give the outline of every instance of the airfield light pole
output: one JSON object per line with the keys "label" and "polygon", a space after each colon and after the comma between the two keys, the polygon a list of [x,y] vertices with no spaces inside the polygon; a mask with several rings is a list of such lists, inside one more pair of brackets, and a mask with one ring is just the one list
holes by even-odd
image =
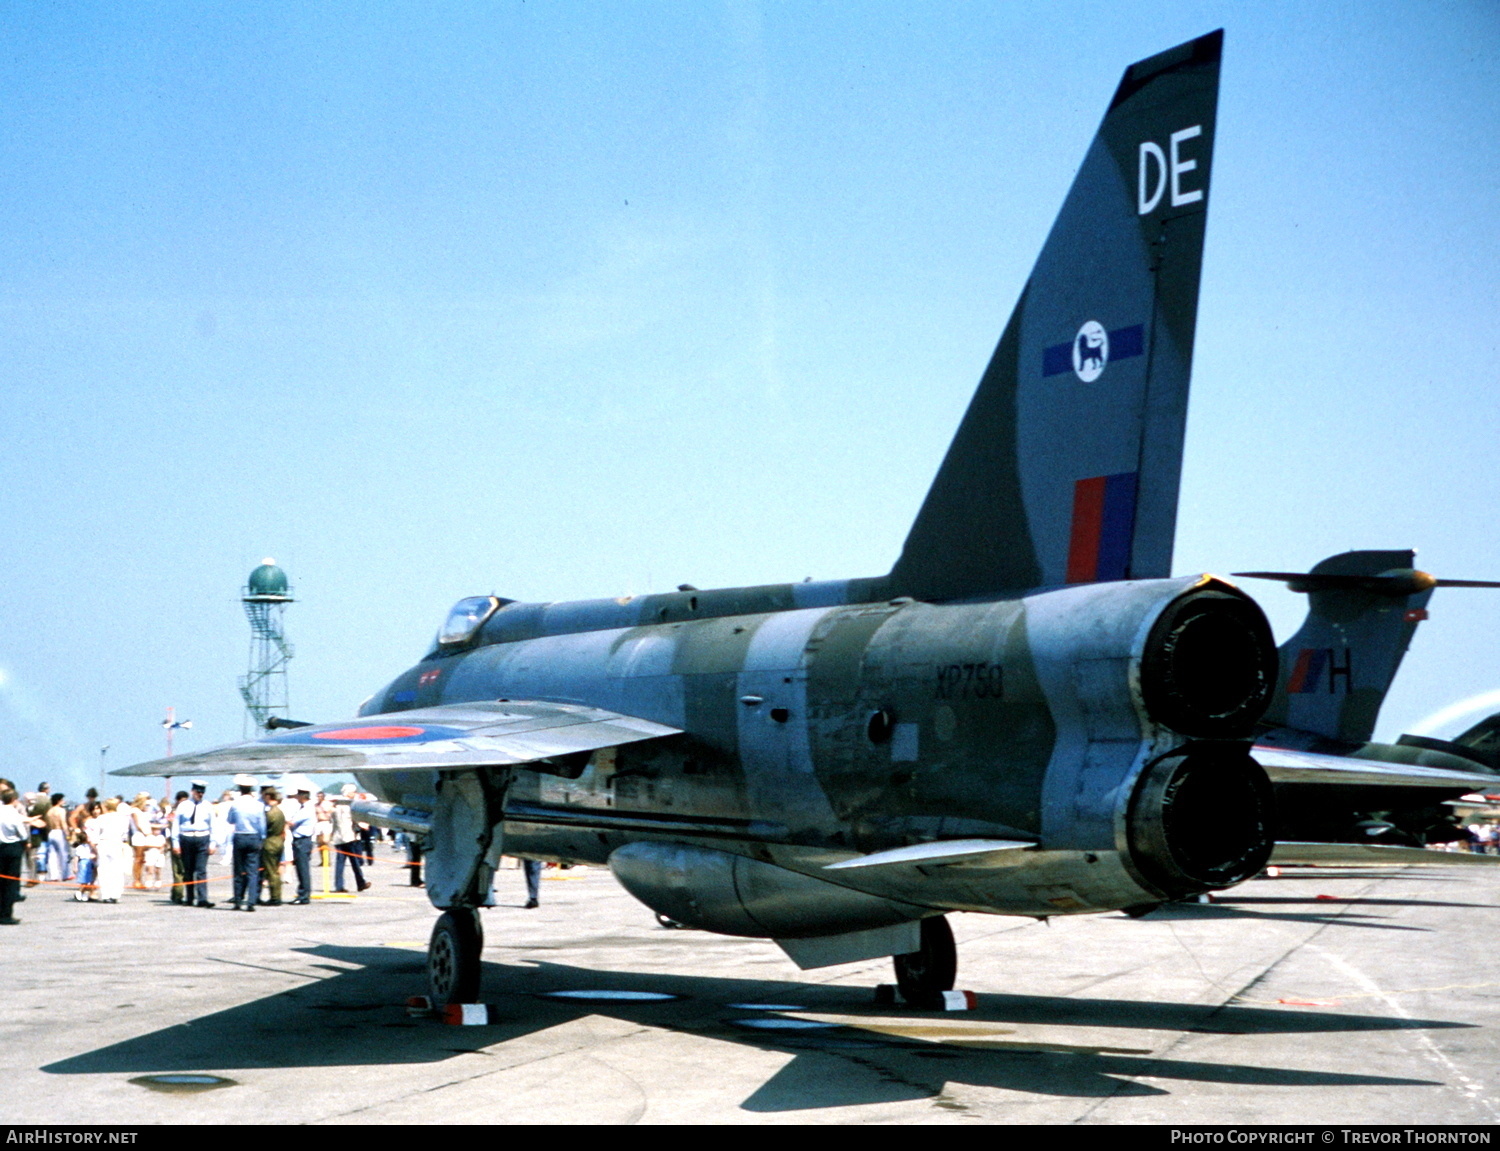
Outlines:
{"label": "airfield light pole", "polygon": [[[192,720],[186,720],[178,721],[175,716],[175,707],[168,707],[162,725],[165,731],[167,757],[170,758],[173,754],[174,731],[178,729],[188,730],[192,728]],[[167,791],[170,796],[170,776],[164,781]]]}
{"label": "airfield light pole", "polygon": [[273,717],[287,718],[289,708],[287,665],[295,652],[285,638],[283,619],[286,606],[294,602],[286,573],[269,557],[250,573],[241,598],[252,631],[248,672],[237,681],[245,705],[244,736],[251,739],[266,730]]}
{"label": "airfield light pole", "polygon": [[167,757],[170,758],[173,754],[174,731],[178,729],[188,730],[192,728],[192,720],[186,720],[178,721],[175,717],[175,707],[168,707],[166,711],[166,718],[161,722],[165,732]]}
{"label": "airfield light pole", "polygon": [[106,781],[106,771],[107,753],[112,745],[103,745],[100,749],[100,770],[98,794],[100,799],[103,800]]}

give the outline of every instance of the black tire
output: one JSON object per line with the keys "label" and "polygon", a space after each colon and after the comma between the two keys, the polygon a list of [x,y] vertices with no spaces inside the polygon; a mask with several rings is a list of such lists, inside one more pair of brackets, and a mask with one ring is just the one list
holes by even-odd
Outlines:
{"label": "black tire", "polygon": [[452,1004],[473,1003],[478,1000],[481,974],[482,928],[477,911],[470,908],[458,908],[443,912],[435,924],[429,941],[428,956],[429,994],[434,1008]]}
{"label": "black tire", "polygon": [[938,916],[921,921],[921,946],[919,951],[893,957],[897,985],[903,1000],[909,1005],[921,1008],[930,1008],[940,1005],[942,992],[953,989],[956,978],[957,954],[952,932],[944,917]]}

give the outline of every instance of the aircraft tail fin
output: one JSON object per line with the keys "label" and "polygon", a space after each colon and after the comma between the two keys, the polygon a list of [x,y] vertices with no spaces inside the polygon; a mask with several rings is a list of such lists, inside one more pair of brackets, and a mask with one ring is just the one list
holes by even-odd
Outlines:
{"label": "aircraft tail fin", "polygon": [[1456,737],[1452,742],[1465,749],[1466,753],[1500,771],[1500,713],[1495,713],[1482,720]]}
{"label": "aircraft tail fin", "polygon": [[1309,597],[1309,612],[1300,630],[1281,646],[1279,686],[1264,722],[1353,742],[1366,742],[1372,736],[1380,708],[1420,621],[1427,618],[1426,606],[1438,581],[1412,568],[1414,550],[1352,551],[1323,559],[1307,573],[1257,572],[1237,575],[1281,580]]}
{"label": "aircraft tail fin", "polygon": [[1216,119],[1222,31],[1216,31],[1131,66],[1126,71],[888,580],[893,593],[931,600],[965,598],[1067,583],[1169,576]]}

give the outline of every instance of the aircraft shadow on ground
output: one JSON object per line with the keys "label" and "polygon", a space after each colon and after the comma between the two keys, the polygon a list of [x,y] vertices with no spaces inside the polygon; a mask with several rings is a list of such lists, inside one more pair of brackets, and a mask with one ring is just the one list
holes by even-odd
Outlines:
{"label": "aircraft shadow on ground", "polygon": [[[835,985],[620,972],[555,964],[485,965],[486,1000],[498,1006],[506,1021],[479,1029],[408,1019],[402,1002],[423,989],[425,967],[409,949],[319,946],[304,952],[354,967],[334,966],[326,979],[47,1065],[41,1069],[52,1074],[146,1074],[191,1071],[434,1063],[589,1016],[606,1016],[794,1056],[741,1105],[750,1111],[773,1112],[931,1098],[941,1099],[949,1082],[1056,1096],[1166,1095],[1166,1089],[1137,1081],[1142,1078],[1297,1087],[1438,1085],[1427,1080],[1157,1058],[1128,1046],[1069,1046],[1033,1040],[1006,1030],[1009,1023],[1247,1035],[1376,1031],[1468,1027],[1464,1023],[1272,1008],[994,994],[982,996],[979,1009],[959,1017],[875,1006],[861,989]],[[751,1029],[744,1020],[771,1018],[727,1005],[744,1002],[793,1004],[846,1021],[824,1029],[784,1032]],[[682,998],[652,1003],[570,1001],[538,997],[542,992],[571,989],[667,992]],[[980,1031],[970,1047],[921,1039],[921,1028],[955,1023]],[[894,1034],[862,1028],[865,1017],[885,1027],[895,1020]]]}
{"label": "aircraft shadow on ground", "polygon": [[[1373,916],[1356,912],[1338,912],[1330,902],[1328,912],[1270,912],[1241,908],[1234,905],[1240,901],[1225,901],[1212,904],[1167,903],[1141,917],[1145,922],[1173,920],[1224,919],[1234,918],[1282,921],[1426,933],[1432,930],[1426,927],[1384,922],[1368,922]],[[1307,904],[1308,900],[1297,900],[1296,903]]]}
{"label": "aircraft shadow on ground", "polygon": [[1491,909],[1500,910],[1500,905],[1482,903],[1417,899],[1411,898],[1345,897],[1341,896],[1322,901],[1315,896],[1244,896],[1232,895],[1215,895],[1216,904],[1239,905],[1292,905],[1323,904],[1329,906],[1434,907],[1470,909]]}

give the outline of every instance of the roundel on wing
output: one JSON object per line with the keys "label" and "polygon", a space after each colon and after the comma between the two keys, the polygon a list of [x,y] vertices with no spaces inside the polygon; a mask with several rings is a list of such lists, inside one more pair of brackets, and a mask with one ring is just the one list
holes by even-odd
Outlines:
{"label": "roundel on wing", "polygon": [[1075,374],[1085,383],[1093,382],[1103,373],[1109,358],[1109,339],[1106,330],[1098,322],[1090,320],[1083,324],[1074,338],[1072,349],[1072,357]]}
{"label": "roundel on wing", "polygon": [[466,733],[464,729],[444,725],[424,724],[365,724],[342,728],[305,731],[296,730],[271,737],[265,742],[311,745],[356,744],[386,746],[400,744],[416,744],[462,737]]}

